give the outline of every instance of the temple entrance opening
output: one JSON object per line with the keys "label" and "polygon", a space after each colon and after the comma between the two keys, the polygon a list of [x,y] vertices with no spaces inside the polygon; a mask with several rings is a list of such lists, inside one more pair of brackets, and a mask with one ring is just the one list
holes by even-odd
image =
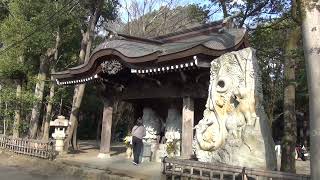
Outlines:
{"label": "temple entrance opening", "polygon": [[[146,129],[146,137],[144,137],[144,143],[145,147],[150,145],[150,152],[143,152],[151,155],[148,157],[142,160],[147,161],[153,161],[160,162],[162,157],[168,156],[172,156],[179,157],[181,154],[182,120],[183,99],[179,98],[159,98],[155,99],[149,98],[151,99],[145,99],[133,100],[127,101],[133,104],[135,110],[133,116],[136,121],[140,116]],[[200,98],[194,100],[194,123],[197,124],[202,118],[205,107],[206,99]],[[194,131],[192,128],[191,133]]]}

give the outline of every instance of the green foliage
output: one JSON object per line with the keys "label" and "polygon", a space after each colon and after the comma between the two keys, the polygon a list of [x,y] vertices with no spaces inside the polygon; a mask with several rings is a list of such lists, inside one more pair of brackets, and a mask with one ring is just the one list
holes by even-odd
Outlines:
{"label": "green foliage", "polygon": [[209,12],[209,10],[204,7],[202,7],[196,4],[193,4],[185,6],[187,7],[186,9],[186,13],[189,17],[189,19],[193,19],[196,22],[202,23],[206,23],[208,21],[209,17],[208,18]]}
{"label": "green foliage", "polygon": [[[221,7],[225,6],[228,15],[231,15],[240,12],[240,15],[236,19],[235,23],[241,28],[244,24],[248,27],[254,27],[258,25],[266,22],[270,22],[272,19],[281,17],[289,12],[290,12],[291,2],[290,0],[272,0],[274,1],[266,0],[262,0],[258,1],[250,0],[210,0],[213,4],[218,5]],[[219,12],[222,12],[223,7]]]}
{"label": "green foliage", "polygon": [[268,28],[258,27],[255,31],[251,33],[250,38],[250,43],[257,51],[257,56],[260,67],[262,74],[262,82],[264,98],[264,104],[269,118],[273,117],[275,110],[278,114],[282,111],[283,91],[283,77],[284,79],[283,71],[284,55],[284,51],[286,39],[286,34],[285,29],[281,28],[273,27]]}
{"label": "green foliage", "polygon": [[8,6],[12,15],[6,18],[3,22],[1,26],[1,32],[0,36],[3,40],[6,46],[16,43],[23,39],[30,34],[34,32],[37,32],[37,34],[31,38],[25,40],[19,44],[20,50],[23,52],[27,52],[31,50],[35,54],[39,54],[43,52],[54,43],[54,39],[51,34],[53,29],[54,23],[44,27],[42,31],[38,31],[38,28],[43,26],[44,24],[43,20],[49,19],[51,13],[51,9],[55,9],[54,4],[48,2],[44,0],[35,0],[33,1],[10,1]]}
{"label": "green foliage", "polygon": [[19,58],[19,53],[13,52],[15,51],[11,51],[7,53],[6,53],[1,57],[0,58],[0,78],[3,79],[23,79],[25,78],[25,74],[27,70],[26,66],[23,65],[25,64],[18,59],[23,58],[20,56]]}
{"label": "green foliage", "polygon": [[82,118],[79,118],[79,137],[82,139],[92,139],[96,138],[96,137],[98,122],[101,118],[101,117],[103,110],[103,104],[102,100],[98,95],[98,90],[96,86],[93,86],[87,85],[85,91],[85,95],[83,98],[82,103],[80,109],[81,114],[80,112]]}
{"label": "green foliage", "polygon": [[[18,0],[11,1],[7,0],[0,0],[0,81],[2,88],[0,97],[1,101],[0,106],[2,107],[6,104],[7,108],[0,108],[1,118],[5,118],[13,122],[14,112],[19,105],[21,109],[22,122],[19,128],[21,132],[26,132],[28,127],[27,119],[30,118],[31,108],[36,99],[32,96],[37,82],[37,74],[39,70],[40,56],[45,55],[49,48],[55,48],[56,40],[56,32],[59,31],[61,39],[58,52],[58,61],[52,62],[53,58],[49,59],[50,67],[55,69],[55,71],[61,71],[67,68],[76,66],[78,62],[78,57],[82,36],[81,31],[85,31],[87,27],[89,16],[92,14],[94,5],[97,1],[77,1],[61,0],[57,1],[47,0],[34,0],[32,1]],[[74,87],[64,87],[58,86],[53,99],[53,116],[58,115],[61,108],[61,114],[66,115],[70,113]],[[103,1],[103,7],[100,13],[102,18],[98,19],[100,24],[108,20],[116,18],[117,14],[118,0],[106,1]],[[84,100],[84,105],[93,108],[83,109],[85,115],[91,116],[97,109],[102,107],[101,103],[93,102],[93,99],[99,100],[95,95],[91,95],[89,100]],[[50,75],[45,84],[44,95],[45,99],[42,103],[41,116],[45,115],[45,108],[49,101],[48,97],[50,84]],[[21,81],[23,86],[22,97],[18,99],[16,97],[16,81]],[[92,125],[91,130],[96,129],[96,125]],[[62,108],[60,106],[62,101]]]}
{"label": "green foliage", "polygon": [[[17,98],[15,89],[9,86],[2,87],[0,91],[0,101],[1,99],[0,108],[0,119],[5,120],[6,120],[9,132],[10,131],[11,131],[13,127],[13,121],[15,113],[15,110],[19,109],[22,115],[25,115],[21,117],[23,117],[31,111],[32,105],[35,100],[32,92],[23,90],[20,98]],[[27,119],[22,119],[22,122],[19,127],[18,126],[20,132],[25,133],[26,133],[26,128],[28,127],[28,123]]]}
{"label": "green foliage", "polygon": [[0,13],[1,11],[0,16],[0,24],[1,22],[1,21],[7,17],[10,13],[8,6],[8,2],[10,1],[6,0],[1,0],[0,3]]}

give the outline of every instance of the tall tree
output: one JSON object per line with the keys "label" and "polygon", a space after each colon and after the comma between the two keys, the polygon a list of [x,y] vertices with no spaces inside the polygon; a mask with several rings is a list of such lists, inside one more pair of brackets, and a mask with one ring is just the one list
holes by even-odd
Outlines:
{"label": "tall tree", "polygon": [[29,137],[33,139],[36,138],[40,116],[41,111],[42,107],[42,103],[44,95],[45,82],[49,73],[50,60],[53,56],[55,53],[55,49],[49,48],[45,54],[40,56],[40,64],[39,71],[37,79],[37,81],[34,93],[36,98],[36,100],[32,109],[31,119],[30,120],[30,124]]}
{"label": "tall tree", "polygon": [[282,142],[281,167],[281,171],[290,172],[296,173],[295,162],[295,150],[297,138],[297,126],[295,106],[296,87],[296,83],[295,72],[297,55],[298,43],[300,39],[300,32],[299,27],[292,27],[291,31],[288,28],[287,39],[287,43],[285,51],[284,76],[284,81],[285,85],[284,90],[284,136]]}
{"label": "tall tree", "polygon": [[[295,172],[295,158],[294,160],[297,131],[297,125],[295,113],[295,88],[296,84],[295,79],[295,69],[296,65],[295,60],[298,47],[299,35],[299,30],[296,25],[296,17],[299,13],[294,3],[290,4],[290,1],[271,1],[267,0],[261,1],[253,1],[241,0],[237,1],[219,0],[211,0],[215,3],[219,3],[223,10],[224,17],[225,16],[232,13],[228,12],[241,12],[236,21],[238,27],[245,25],[250,29],[258,25],[260,28],[276,26],[280,23],[282,29],[287,29],[287,38],[282,40],[287,41],[284,52],[285,54],[283,70],[284,70],[284,84],[285,88],[284,93],[284,101],[283,105],[284,111],[284,135],[282,143],[282,147],[281,170],[284,171]],[[275,108],[271,106],[269,109],[269,117],[273,118],[274,116],[270,114],[274,112],[271,108]],[[282,23],[286,20],[291,22],[294,26],[288,26],[287,23]],[[282,70],[281,66],[277,66],[280,71]],[[266,62],[269,64],[274,65],[272,62]],[[261,26],[261,23],[266,24]],[[265,70],[265,67],[260,69]],[[292,28],[295,30],[288,30]],[[291,11],[291,17],[289,15]]]}
{"label": "tall tree", "polygon": [[304,53],[305,58],[306,62],[308,83],[309,97],[310,125],[310,133],[311,155],[311,179],[318,179],[320,176],[320,162],[318,159],[320,156],[320,109],[319,111],[320,103],[320,85],[319,81],[320,77],[320,27],[320,0],[303,0],[294,2],[299,2],[298,4],[302,9],[302,29]]}
{"label": "tall tree", "polygon": [[158,36],[174,32],[207,22],[208,16],[209,11],[202,7],[198,5],[192,4],[184,6],[176,6],[175,1],[170,1],[160,5],[162,5],[157,11],[154,6],[161,2],[156,0],[149,0],[142,2],[135,0],[129,5],[125,4],[125,9],[128,15],[128,18],[125,22],[124,32],[127,34],[136,36],[141,37],[151,37]]}
{"label": "tall tree", "polygon": [[[46,109],[46,113],[43,124],[44,129],[43,130],[43,134],[42,139],[44,140],[48,140],[49,138],[49,134],[50,122],[52,118],[52,112],[53,104],[55,89],[55,82],[54,84],[52,77],[51,80],[50,88],[49,92],[48,101]],[[56,63],[58,61],[59,49],[61,39],[59,29],[59,27],[56,33],[56,39],[54,59],[54,60],[52,61]],[[51,68],[51,73],[54,73],[55,71],[53,65]]]}
{"label": "tall tree", "polygon": [[[65,9],[69,10],[69,7],[73,8],[72,0],[71,2],[66,1],[61,3],[59,7],[57,2],[55,3],[48,1],[43,2],[37,2],[39,3],[43,3],[43,9],[39,8],[41,10],[45,10],[48,8],[55,9],[55,11],[49,11],[52,13],[45,15],[48,17],[55,17],[55,24],[52,24],[49,30],[51,33],[49,36],[51,42],[45,47],[40,52],[40,57],[39,72],[38,72],[36,85],[34,93],[37,100],[36,101],[32,109],[32,114],[31,114],[29,134],[30,138],[36,138],[38,130],[38,126],[40,122],[40,116],[42,108],[45,89],[45,83],[49,74],[50,66],[52,63],[57,50],[56,45],[55,37],[51,34],[56,34],[55,31],[58,27],[64,17],[61,10]],[[52,15],[50,16],[50,14],[54,14]],[[36,17],[39,15],[35,15]]]}
{"label": "tall tree", "polygon": [[281,24],[267,26],[263,25],[259,25],[255,30],[250,33],[250,45],[257,50],[257,57],[259,60],[258,62],[263,73],[262,78],[263,83],[264,103],[265,109],[269,119],[270,127],[274,121],[282,112],[283,90],[283,64],[284,54],[285,42],[284,38],[286,34],[282,27],[285,25]]}
{"label": "tall tree", "polygon": [[[20,133],[21,117],[21,101],[22,87],[22,83],[23,79],[19,78],[15,80],[16,88],[16,103],[15,114],[13,126],[13,137],[20,137]],[[20,56],[18,62],[19,60],[22,64],[23,62],[23,56]]]}
{"label": "tall tree", "polygon": [[[57,65],[57,69],[62,66],[74,64],[75,60],[74,51],[79,45],[74,43],[78,36],[80,29],[79,19],[84,11],[78,6],[79,2],[66,0],[59,1],[43,0],[36,0],[31,2],[27,1],[1,1],[8,2],[7,8],[10,13],[3,19],[1,19],[0,32],[0,38],[3,43],[3,47],[0,56],[0,74],[5,74],[9,79],[13,79],[20,74],[27,78],[24,82],[26,91],[34,91],[37,99],[34,103],[31,115],[31,123],[29,135],[33,138],[37,133],[38,127],[41,123],[39,119],[42,113],[44,103],[43,98],[47,92],[45,84],[51,79],[46,78],[51,65]],[[58,27],[62,27],[62,35],[64,38],[62,42],[63,49],[61,55],[59,56],[60,62],[51,63],[54,58],[56,39],[55,34]],[[24,118],[30,118],[30,114],[25,112],[29,108],[22,108]],[[17,61],[19,56],[24,57],[24,62]],[[27,122],[23,122],[23,127],[27,127]],[[70,12],[73,15],[69,16]]]}
{"label": "tall tree", "polygon": [[[84,1],[83,4],[84,7],[89,10],[89,15],[88,13],[89,20],[86,26],[86,30],[83,30],[82,36],[83,36],[81,43],[81,47],[79,55],[79,64],[82,64],[88,61],[90,57],[91,47],[92,49],[92,43],[94,36],[95,28],[101,16],[104,21],[115,19],[116,15],[116,9],[118,4],[118,0],[106,0],[108,1],[100,0],[96,0],[94,1]],[[72,106],[70,117],[71,127],[69,127],[68,132],[67,138],[65,140],[64,145],[64,149],[68,152],[72,137],[76,139],[76,129],[78,124],[78,120],[79,110],[82,100],[85,88],[85,84],[80,84],[75,87]],[[73,143],[73,148],[77,150],[77,145]],[[75,140],[71,142],[76,142]]]}
{"label": "tall tree", "polygon": [[237,17],[235,22],[238,27],[246,26],[251,28],[261,23],[270,22],[272,19],[280,17],[287,13],[289,11],[288,2],[290,1],[284,0],[272,0],[274,1],[266,0],[257,1],[247,0],[210,0],[211,2],[220,6],[222,10],[222,13],[224,18],[233,14],[238,13],[240,14]]}

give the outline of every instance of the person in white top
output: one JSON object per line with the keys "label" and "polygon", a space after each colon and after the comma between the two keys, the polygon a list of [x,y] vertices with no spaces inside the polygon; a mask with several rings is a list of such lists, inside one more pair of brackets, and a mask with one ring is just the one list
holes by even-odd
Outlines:
{"label": "person in white top", "polygon": [[144,125],[143,127],[143,122],[141,118],[138,118],[138,119],[135,126],[133,127],[132,132],[132,139],[133,153],[134,157],[133,164],[138,165],[139,163],[139,156],[141,153],[142,148],[143,144],[142,140],[145,135],[146,135],[146,131]]}

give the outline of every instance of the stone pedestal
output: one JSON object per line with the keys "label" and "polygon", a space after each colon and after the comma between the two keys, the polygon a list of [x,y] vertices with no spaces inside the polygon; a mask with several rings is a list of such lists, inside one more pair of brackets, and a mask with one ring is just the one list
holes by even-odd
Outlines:
{"label": "stone pedestal", "polygon": [[140,163],[141,162],[149,162],[151,161],[151,157],[152,153],[151,148],[152,144],[148,143],[144,143],[143,146],[142,152],[140,157],[141,159]]}
{"label": "stone pedestal", "polygon": [[65,138],[63,137],[64,138],[60,137],[59,139],[59,137],[54,140],[56,140],[55,149],[56,151],[61,152],[63,151],[64,141]]}

